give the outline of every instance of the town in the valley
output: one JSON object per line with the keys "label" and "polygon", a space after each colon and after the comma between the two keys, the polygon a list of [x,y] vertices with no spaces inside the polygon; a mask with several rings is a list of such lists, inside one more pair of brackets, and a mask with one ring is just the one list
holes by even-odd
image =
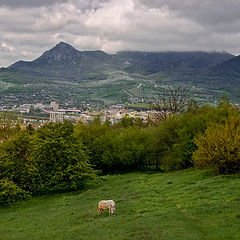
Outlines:
{"label": "town in the valley", "polygon": [[127,108],[122,104],[111,105],[100,110],[98,109],[93,109],[90,107],[84,110],[80,108],[63,108],[56,102],[52,102],[49,104],[44,104],[40,103],[34,104],[23,104],[19,106],[8,108],[0,106],[0,112],[4,112],[8,111],[13,112],[19,115],[23,121],[24,124],[31,124],[36,127],[40,126],[45,123],[50,122],[63,122],[64,120],[68,120],[76,123],[80,121],[86,124],[88,124],[95,119],[100,118],[101,122],[105,122],[107,120],[112,123],[116,123],[124,117],[128,117],[134,119],[138,118],[145,122],[154,114],[153,110],[135,110],[128,107]]}

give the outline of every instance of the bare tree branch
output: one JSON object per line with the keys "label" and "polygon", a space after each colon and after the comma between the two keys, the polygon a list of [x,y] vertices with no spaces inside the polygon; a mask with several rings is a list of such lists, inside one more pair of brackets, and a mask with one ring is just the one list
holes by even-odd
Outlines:
{"label": "bare tree branch", "polygon": [[169,114],[174,114],[183,112],[188,104],[189,100],[190,100],[189,93],[185,88],[178,87],[178,88],[165,89],[163,92],[159,93],[158,98],[158,99],[151,103],[150,102],[150,106],[154,111],[154,116],[155,120],[159,121],[166,118]]}

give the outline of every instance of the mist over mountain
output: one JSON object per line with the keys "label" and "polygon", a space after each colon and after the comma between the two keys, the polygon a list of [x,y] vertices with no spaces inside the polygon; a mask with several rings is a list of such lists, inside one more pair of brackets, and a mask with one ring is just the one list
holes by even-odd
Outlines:
{"label": "mist over mountain", "polygon": [[146,75],[150,75],[158,72],[169,71],[192,70],[205,71],[233,57],[233,55],[227,53],[207,52],[146,52],[137,52],[125,51],[110,55],[102,51],[79,51],[68,44],[63,42],[61,42],[51,49],[45,52],[37,59],[31,62],[20,61],[10,66],[9,68],[19,70],[22,72],[29,73],[46,77],[55,77],[72,78],[76,80],[84,78],[90,71],[102,71],[111,69],[115,70],[116,69],[125,71],[129,73],[136,73]]}
{"label": "mist over mountain", "polygon": [[[235,87],[239,85],[240,70],[239,66],[240,60],[240,56],[236,57],[226,52],[204,52],[200,51],[186,52],[177,52],[173,51],[165,52],[142,52],[124,51],[113,54],[108,54],[102,51],[80,51],[66,43],[60,42],[53,48],[45,52],[38,58],[32,61],[19,61],[13,64],[6,69],[0,69],[0,82],[4,87],[1,95],[8,98],[9,94],[13,94],[18,100],[25,101],[46,101],[47,99],[59,101],[68,101],[78,104],[83,101],[92,101],[101,102],[106,104],[131,102],[137,98],[152,99],[161,89],[178,85],[190,89],[195,97],[201,101],[205,100],[209,102],[214,101],[223,93],[234,98],[235,89],[231,89],[231,85]],[[141,82],[142,86],[142,96],[139,96],[139,90],[136,89]],[[33,97],[25,97],[30,91]],[[4,102],[2,97],[1,102]]]}

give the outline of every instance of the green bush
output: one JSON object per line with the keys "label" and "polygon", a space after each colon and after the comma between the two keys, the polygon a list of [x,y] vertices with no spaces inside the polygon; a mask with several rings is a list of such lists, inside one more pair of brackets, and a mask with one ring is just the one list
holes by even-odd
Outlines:
{"label": "green bush", "polygon": [[235,117],[230,117],[225,123],[221,124],[216,124],[212,126],[207,128],[206,132],[202,135],[195,139],[196,144],[198,149],[194,152],[193,156],[194,164],[199,168],[213,168],[217,170],[221,174],[233,172],[240,169],[240,122],[239,118]]}
{"label": "green bush", "polygon": [[97,171],[95,171],[89,163],[89,159],[88,155],[83,148],[83,145],[80,140],[75,137],[73,133],[74,126],[70,123],[47,124],[34,132],[29,132],[29,130],[20,130],[12,137],[0,144],[0,180],[9,179],[11,180],[13,194],[7,193],[1,191],[2,197],[11,196],[10,203],[15,197],[18,198],[17,192],[24,193],[20,191],[28,192],[32,194],[37,193],[42,191],[47,192],[50,190],[72,190],[85,188],[96,176]]}
{"label": "green bush", "polygon": [[85,187],[85,186],[89,180],[94,179],[96,171],[90,166],[88,156],[84,150],[81,141],[74,136],[74,125],[66,121],[65,123],[47,124],[43,127],[37,130],[32,138],[32,148],[31,157],[35,167],[38,169],[40,181],[43,189],[59,188],[64,189],[76,189]]}
{"label": "green bush", "polygon": [[83,143],[85,151],[87,152],[91,163],[96,169],[101,170],[103,174],[111,173],[128,170],[139,169],[145,168],[147,164],[146,160],[148,139],[149,135],[148,130],[140,127],[142,123],[140,120],[133,126],[124,123],[133,123],[133,120],[125,117],[123,121],[118,124],[110,125],[105,123],[102,125],[98,124],[95,122],[88,126],[78,123],[75,127],[75,136]]}
{"label": "green bush", "polygon": [[130,127],[126,129],[112,129],[108,131],[103,135],[98,138],[95,143],[98,148],[101,152],[101,158],[102,168],[103,172],[111,172],[111,173],[120,171],[142,169],[146,167],[147,146],[148,132],[144,129],[140,129],[136,127]]}
{"label": "green bush", "polygon": [[173,148],[174,144],[178,141],[179,138],[178,133],[178,129],[181,127],[179,119],[177,116],[171,116],[163,120],[159,126],[151,129],[149,140],[148,139],[149,145],[148,150],[150,153],[148,157],[149,161],[153,165],[155,165],[155,169],[158,170],[167,171],[180,168],[178,163],[177,163],[175,158],[172,158]]}
{"label": "green bush", "polygon": [[4,207],[15,202],[15,201],[28,198],[30,196],[29,192],[25,191],[20,188],[11,180],[5,179],[1,179],[0,182],[0,206]]}
{"label": "green bush", "polygon": [[4,142],[0,148],[0,179],[6,178],[10,179],[22,189],[27,191],[34,192],[39,188],[38,171],[34,165],[32,161],[31,155],[32,149],[31,139],[29,134],[26,130],[21,130],[13,137]]}

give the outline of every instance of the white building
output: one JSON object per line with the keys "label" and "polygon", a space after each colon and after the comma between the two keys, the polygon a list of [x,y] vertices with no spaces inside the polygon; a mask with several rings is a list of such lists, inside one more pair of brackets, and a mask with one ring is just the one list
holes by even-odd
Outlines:
{"label": "white building", "polygon": [[62,112],[50,112],[50,122],[55,122],[53,123],[57,122],[61,122],[62,124],[64,117],[64,113]]}
{"label": "white building", "polygon": [[57,110],[58,112],[59,104],[55,102],[51,102],[50,104],[50,108],[54,109],[52,110],[56,112]]}

